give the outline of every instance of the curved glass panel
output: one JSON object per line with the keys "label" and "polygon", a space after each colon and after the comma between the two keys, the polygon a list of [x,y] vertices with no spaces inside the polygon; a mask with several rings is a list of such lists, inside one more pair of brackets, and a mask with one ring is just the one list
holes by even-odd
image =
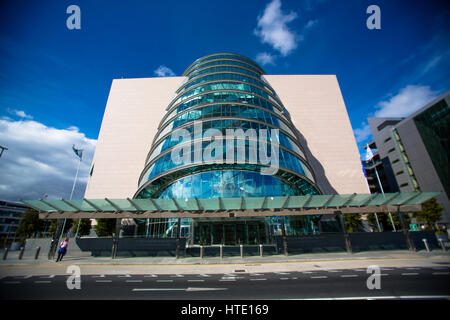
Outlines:
{"label": "curved glass panel", "polygon": [[249,64],[240,62],[234,60],[222,59],[224,60],[213,61],[206,63],[202,64],[199,66],[194,68],[184,75],[188,76],[193,73],[200,69],[212,66],[223,65],[231,65],[243,67],[249,69],[258,74],[262,74],[262,72]]}
{"label": "curved glass panel", "polygon": [[[140,186],[162,173],[175,168],[193,164],[202,164],[215,163],[226,164],[226,159],[233,158],[234,162],[238,162],[237,158],[244,162],[258,165],[261,169],[263,166],[259,148],[260,146],[257,141],[253,141],[245,140],[244,149],[244,154],[238,152],[243,150],[238,147],[237,140],[235,140],[231,149],[226,140],[223,139],[222,146],[217,148],[210,153],[204,151],[207,147],[211,145],[211,141],[201,141],[201,148],[202,152],[200,155],[201,159],[196,159],[195,155],[196,149],[194,145],[185,145],[185,148],[178,150],[176,155],[170,151],[159,158],[144,172],[139,184]],[[277,163],[270,163],[272,165],[289,169],[305,176],[311,175],[309,169],[305,170],[306,166],[300,159],[291,153],[279,147]],[[267,156],[271,148],[269,143],[267,149]],[[208,159],[210,154],[213,159]],[[183,154],[187,150],[187,155]],[[312,175],[309,180],[313,180]]]}
{"label": "curved glass panel", "polygon": [[[222,133],[225,137],[227,129],[241,129],[246,132],[249,129],[254,129],[258,131],[262,129],[268,130],[268,136],[270,140],[270,129],[276,128],[280,128],[289,134],[294,137],[292,130],[283,124],[285,128],[281,125],[277,126],[275,123],[279,121],[274,117],[273,121],[274,121],[273,127],[268,125],[252,121],[248,121],[239,119],[223,119],[207,120],[202,122],[202,128],[201,133],[203,137],[208,129],[214,128],[222,131]],[[177,125],[174,120],[173,122],[163,129],[154,142],[157,144],[162,143],[158,141],[167,134],[171,132],[175,133],[177,127],[183,125],[178,122]],[[292,150],[294,150],[294,144],[287,134],[280,131],[278,137],[279,143]],[[192,122],[189,126],[184,127],[178,130],[186,130],[186,133],[193,137],[194,133],[194,119],[190,120],[189,118],[186,120],[179,120],[185,123]],[[172,134],[164,138],[164,146],[162,150],[165,150],[176,145],[180,141],[172,140]],[[214,108],[218,106],[211,106],[212,108],[206,107],[204,113],[206,118],[211,117],[215,110],[220,109],[220,104],[217,109]],[[251,110],[249,114],[244,114],[243,117],[247,116],[249,118],[253,118],[250,116],[254,110]],[[248,109],[255,109],[253,108],[248,108],[247,110],[239,108],[239,110],[248,112]],[[264,122],[271,124],[268,120]],[[198,115],[198,112],[193,114]],[[223,116],[219,118],[226,118]]]}
{"label": "curved glass panel", "polygon": [[190,75],[188,81],[190,81],[195,78],[205,74],[215,73],[222,72],[232,72],[245,74],[258,78],[260,78],[260,74],[258,73],[253,72],[250,70],[239,67],[227,66],[217,66],[215,67],[210,67],[195,73],[195,74]]}
{"label": "curved glass panel", "polygon": [[239,60],[251,65],[255,67],[262,72],[264,71],[256,64],[256,63],[245,57],[239,55],[231,54],[216,54],[218,55],[213,55],[202,58],[201,58],[197,60],[187,68],[183,75],[187,74],[187,72],[189,72],[195,67],[207,61],[221,59],[230,59]]}
{"label": "curved glass panel", "polygon": [[247,171],[210,171],[200,173],[180,179],[173,183],[162,191],[159,198],[174,198],[178,199],[193,198],[236,197],[252,197],[275,196],[285,196],[289,195],[293,196],[302,195],[299,190],[280,180],[272,176],[265,176],[255,172]]}

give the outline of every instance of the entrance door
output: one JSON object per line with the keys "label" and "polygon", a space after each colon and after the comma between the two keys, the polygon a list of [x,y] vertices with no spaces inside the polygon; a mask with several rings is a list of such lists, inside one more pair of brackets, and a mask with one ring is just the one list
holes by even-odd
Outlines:
{"label": "entrance door", "polygon": [[235,245],[236,243],[236,226],[233,224],[224,224],[224,235],[225,245]]}

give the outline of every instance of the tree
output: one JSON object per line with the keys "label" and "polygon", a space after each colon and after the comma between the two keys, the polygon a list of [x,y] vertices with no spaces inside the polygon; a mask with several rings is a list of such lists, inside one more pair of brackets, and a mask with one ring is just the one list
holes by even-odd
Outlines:
{"label": "tree", "polygon": [[442,215],[443,207],[438,203],[437,202],[435,198],[431,198],[433,199],[428,200],[422,204],[422,210],[413,214],[414,218],[415,217],[419,223],[424,223],[428,225],[427,229],[435,230],[435,223],[440,220],[442,219]]}
{"label": "tree", "polygon": [[91,226],[91,219],[81,219],[81,223],[79,223],[80,220],[78,219],[76,220],[74,220],[73,225],[72,232],[73,234],[77,234],[78,225],[80,226],[80,230],[78,232],[78,236],[88,235],[90,234]]}
{"label": "tree", "polygon": [[362,225],[361,216],[361,214],[346,214],[344,215],[345,219],[345,222],[347,230],[347,232],[358,232],[360,229]]}
{"label": "tree", "polygon": [[97,225],[95,226],[95,230],[98,236],[112,236],[113,233],[115,233],[116,221],[116,219],[97,219]]}
{"label": "tree", "polygon": [[[54,234],[55,233],[57,229],[57,225],[58,221],[57,219],[52,219],[48,231],[50,234]],[[72,226],[73,219],[67,219],[64,229],[63,235],[64,235],[69,231]],[[64,223],[64,219],[62,219],[61,224],[61,228]]]}
{"label": "tree", "polygon": [[36,210],[29,208],[22,214],[22,218],[19,223],[18,229],[16,231],[16,235],[22,240],[29,238],[38,232],[43,231],[44,225],[43,221],[39,219],[39,214]]}

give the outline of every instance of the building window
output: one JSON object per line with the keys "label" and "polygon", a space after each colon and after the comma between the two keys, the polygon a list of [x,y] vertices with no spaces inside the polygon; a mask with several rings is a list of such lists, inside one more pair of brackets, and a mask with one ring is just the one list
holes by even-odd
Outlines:
{"label": "building window", "polygon": [[394,149],[396,148],[393,148],[389,150],[388,153],[390,153],[396,150]]}
{"label": "building window", "polygon": [[385,143],[391,140],[391,137],[388,137],[388,138],[384,140],[384,144]]}
{"label": "building window", "polygon": [[398,175],[402,174],[405,172],[402,170],[400,171],[399,171],[395,174]]}

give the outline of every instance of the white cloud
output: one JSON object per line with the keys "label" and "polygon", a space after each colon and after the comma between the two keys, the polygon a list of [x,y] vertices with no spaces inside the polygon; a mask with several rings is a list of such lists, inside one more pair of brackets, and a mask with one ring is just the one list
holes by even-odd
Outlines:
{"label": "white cloud", "polygon": [[175,73],[169,68],[163,65],[161,65],[153,72],[159,77],[168,77],[175,76]]}
{"label": "white cloud", "polygon": [[388,100],[379,102],[376,107],[375,117],[404,117],[408,116],[431,101],[438,96],[438,93],[431,90],[429,86],[409,85],[400,90],[398,94],[392,97]]}
{"label": "white cloud", "polygon": [[315,19],[317,20],[309,20],[305,26],[304,29],[304,31],[308,31],[316,26],[319,22],[319,20]]}
{"label": "white cloud", "polygon": [[7,111],[11,114],[13,114],[22,118],[27,119],[32,119],[33,117],[29,115],[28,115],[22,110],[18,110],[14,109],[12,110],[8,108]]}
{"label": "white cloud", "polygon": [[0,145],[7,147],[0,160],[0,199],[14,201],[21,199],[40,199],[47,193],[50,199],[62,198],[69,199],[78,163],[78,159],[72,149],[72,145],[84,149],[83,157],[73,198],[82,198],[88,178],[96,141],[88,138],[75,127],[64,129],[53,128],[32,120],[25,120],[16,121],[8,119],[0,119]]}
{"label": "white cloud", "polygon": [[255,59],[256,62],[264,66],[265,65],[275,65],[275,56],[270,54],[266,52],[262,52],[258,53]]}
{"label": "white cloud", "polygon": [[369,126],[367,123],[363,123],[361,128],[358,128],[354,130],[355,137],[358,144],[368,139],[371,135],[371,131]]}
{"label": "white cloud", "polygon": [[254,34],[260,37],[261,41],[270,45],[284,56],[289,55],[293,50],[297,48],[297,42],[303,39],[302,37],[297,35],[287,27],[287,24],[297,18],[297,14],[295,12],[291,12],[288,14],[284,14],[281,10],[281,0],[272,0],[272,2],[267,5],[262,15],[258,17],[257,27],[254,31]]}

